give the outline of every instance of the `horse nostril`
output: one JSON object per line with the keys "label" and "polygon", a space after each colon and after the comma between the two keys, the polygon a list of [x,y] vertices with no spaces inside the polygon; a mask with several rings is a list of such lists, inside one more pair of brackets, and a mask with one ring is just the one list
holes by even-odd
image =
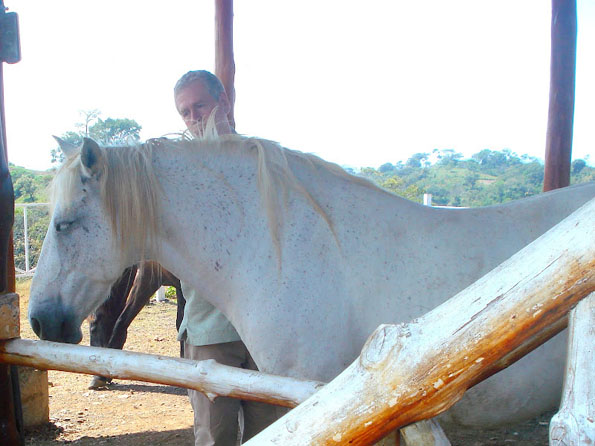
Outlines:
{"label": "horse nostril", "polygon": [[60,342],[73,342],[68,340],[70,336],[69,335],[70,330],[69,329],[69,325],[67,321],[66,320],[62,322],[61,326],[60,335],[61,337]]}
{"label": "horse nostril", "polygon": [[35,318],[30,318],[30,324],[33,330],[37,336],[41,338],[41,325],[39,321]]}

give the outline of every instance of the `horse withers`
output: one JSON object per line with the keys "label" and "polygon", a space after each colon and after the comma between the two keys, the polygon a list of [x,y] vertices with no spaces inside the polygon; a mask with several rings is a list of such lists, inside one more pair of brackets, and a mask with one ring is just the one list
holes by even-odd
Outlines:
{"label": "horse withers", "polygon": [[[420,316],[461,291],[595,196],[595,183],[570,187],[502,205],[467,209],[443,209],[427,207],[405,200],[314,156],[285,149],[269,141],[232,135],[212,141],[192,142],[149,141],[141,146],[113,149],[100,147],[87,138],[79,151],[71,149],[54,182],[55,208],[31,289],[29,319],[36,333],[43,339],[79,343],[81,321],[99,305],[122,270],[144,258],[157,261],[220,309],[236,328],[261,371],[328,382],[356,358],[369,334],[380,324],[405,322]],[[469,390],[441,419],[459,425],[499,426],[537,415],[558,405],[566,351],[565,336],[560,334],[513,365]]]}

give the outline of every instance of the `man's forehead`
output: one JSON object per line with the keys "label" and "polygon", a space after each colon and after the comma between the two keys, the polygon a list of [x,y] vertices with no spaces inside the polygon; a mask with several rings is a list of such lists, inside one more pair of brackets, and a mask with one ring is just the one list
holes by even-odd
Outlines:
{"label": "man's forehead", "polygon": [[206,96],[211,97],[210,93],[207,86],[200,80],[195,80],[180,89],[175,97],[184,96]]}

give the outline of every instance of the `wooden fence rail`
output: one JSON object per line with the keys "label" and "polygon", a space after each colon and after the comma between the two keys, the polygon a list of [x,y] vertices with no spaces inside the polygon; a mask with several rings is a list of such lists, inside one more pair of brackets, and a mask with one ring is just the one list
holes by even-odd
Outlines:
{"label": "wooden fence rail", "polygon": [[211,398],[218,396],[225,396],[263,402],[288,407],[295,407],[316,392],[324,383],[288,378],[222,365],[212,360],[199,361],[104,348],[74,345],[54,342],[19,339],[0,341],[0,362],[37,368],[106,376],[110,378],[127,379],[185,387],[203,392]]}

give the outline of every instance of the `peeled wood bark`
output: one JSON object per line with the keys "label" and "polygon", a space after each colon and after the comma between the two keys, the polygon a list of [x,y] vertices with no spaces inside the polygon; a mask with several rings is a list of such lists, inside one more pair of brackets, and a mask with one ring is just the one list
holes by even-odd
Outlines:
{"label": "peeled wood bark", "polygon": [[447,409],[460,399],[466,390],[510,352],[527,343],[550,325],[565,317],[570,308],[595,289],[595,198],[558,225],[478,281],[426,315],[407,324],[381,326],[369,338],[359,358],[334,380],[305,402],[248,442],[248,446],[281,444],[285,446],[341,444],[363,445],[373,443],[391,430],[424,418],[432,417]]}
{"label": "peeled wood bark", "polygon": [[[104,376],[116,379],[133,379],[141,381],[173,385],[194,389],[203,392],[212,399],[221,396],[257,401],[288,407],[294,407],[303,402],[321,388],[325,384],[318,382],[292,379],[221,365],[213,360],[197,361],[95,347],[82,346],[44,341],[15,339],[8,341],[0,341],[0,362],[43,369],[49,369]],[[418,432],[426,432],[425,436],[434,435],[439,439],[445,436],[436,422],[427,422],[417,426],[404,429],[414,429]],[[437,445],[449,444],[437,441]],[[419,444],[412,441],[408,445]]]}
{"label": "peeled wood bark", "polygon": [[111,378],[128,379],[185,387],[203,392],[212,399],[218,396],[225,396],[269,403],[287,407],[294,407],[316,392],[324,384],[320,382],[291,379],[218,364],[213,360],[198,361],[102,348],[43,341],[15,339],[7,341],[0,341],[0,362],[38,368],[99,375]]}
{"label": "peeled wood bark", "polygon": [[578,304],[576,308],[571,311],[569,318],[569,345],[565,379],[560,410],[552,419],[550,425],[550,446],[568,446],[591,445],[595,444],[595,384],[594,380],[595,374],[595,292]]}

